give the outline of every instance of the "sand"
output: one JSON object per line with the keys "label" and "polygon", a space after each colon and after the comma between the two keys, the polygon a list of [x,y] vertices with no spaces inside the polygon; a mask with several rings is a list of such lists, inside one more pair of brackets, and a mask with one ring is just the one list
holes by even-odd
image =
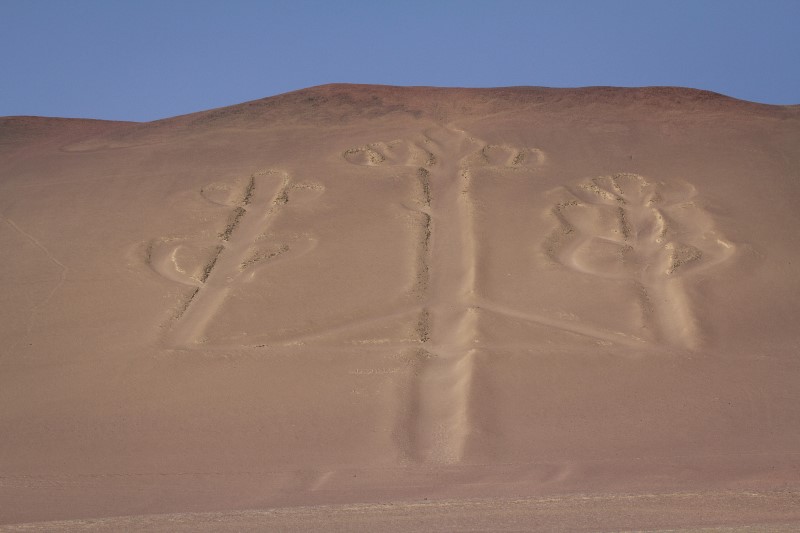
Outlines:
{"label": "sand", "polygon": [[787,530],[800,527],[800,246],[800,106],[762,105],[682,88],[454,89],[329,85],[146,124],[19,116],[0,119],[0,529],[207,530],[250,528],[372,530],[584,530],[740,528]]}

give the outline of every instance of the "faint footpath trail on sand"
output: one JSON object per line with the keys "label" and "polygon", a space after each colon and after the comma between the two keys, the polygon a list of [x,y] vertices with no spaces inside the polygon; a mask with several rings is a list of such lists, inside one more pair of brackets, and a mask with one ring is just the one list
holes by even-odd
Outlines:
{"label": "faint footpath trail on sand", "polygon": [[6,223],[14,230],[38,248],[47,256],[48,260],[59,268],[59,278],[56,284],[46,296],[43,300],[31,307],[26,331],[29,335],[33,327],[38,310],[48,303],[66,280],[68,269],[62,262],[55,258],[49,250],[37,239],[30,234],[23,230],[9,218],[2,216]]}

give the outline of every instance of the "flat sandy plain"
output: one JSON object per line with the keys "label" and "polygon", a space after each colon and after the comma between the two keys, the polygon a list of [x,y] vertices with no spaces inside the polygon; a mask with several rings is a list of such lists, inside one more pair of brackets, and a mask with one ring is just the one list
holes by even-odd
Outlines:
{"label": "flat sandy plain", "polygon": [[0,529],[7,530],[429,530],[797,530],[800,520],[800,106],[768,106],[682,88],[454,89],[328,85],[148,124],[30,117],[0,117]]}

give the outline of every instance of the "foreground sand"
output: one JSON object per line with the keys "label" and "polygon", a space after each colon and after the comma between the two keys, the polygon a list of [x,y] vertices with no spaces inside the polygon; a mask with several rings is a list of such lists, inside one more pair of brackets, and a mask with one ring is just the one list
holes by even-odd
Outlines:
{"label": "foreground sand", "polygon": [[[281,531],[376,531],[389,530],[410,531],[597,531],[603,529],[617,531],[641,531],[644,523],[650,531],[713,532],[751,531],[756,532],[795,532],[800,523],[791,519],[797,515],[789,510],[796,505],[796,494],[783,491],[775,493],[759,493],[747,492],[591,495],[573,495],[565,497],[497,499],[468,499],[369,504],[326,505],[212,513],[187,513],[132,516],[20,524],[0,527],[1,531],[69,531],[80,529],[99,531],[236,531],[260,530]],[[742,516],[747,516],[748,525],[741,525]]]}
{"label": "foreground sand", "polygon": [[21,117],[0,118],[0,340],[0,523],[36,528],[212,529],[225,527],[340,528],[650,529],[745,526],[787,528],[800,522],[800,381],[798,203],[800,196],[800,107],[758,105],[692,89],[518,89],[468,90],[341,86],[319,87],[235,106],[146,124]]}

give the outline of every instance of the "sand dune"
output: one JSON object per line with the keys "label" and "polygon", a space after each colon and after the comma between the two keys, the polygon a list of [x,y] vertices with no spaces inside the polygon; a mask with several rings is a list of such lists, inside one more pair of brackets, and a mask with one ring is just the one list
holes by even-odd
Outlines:
{"label": "sand dune", "polygon": [[800,259],[797,243],[800,153],[800,107],[761,105],[682,88],[454,89],[330,85],[145,124],[24,117],[0,118],[0,280],[3,295],[0,311],[0,522],[10,529],[202,529],[266,527],[312,530],[331,520],[341,528],[582,530],[725,527],[790,530],[800,523],[796,500],[800,473],[799,343]]}

